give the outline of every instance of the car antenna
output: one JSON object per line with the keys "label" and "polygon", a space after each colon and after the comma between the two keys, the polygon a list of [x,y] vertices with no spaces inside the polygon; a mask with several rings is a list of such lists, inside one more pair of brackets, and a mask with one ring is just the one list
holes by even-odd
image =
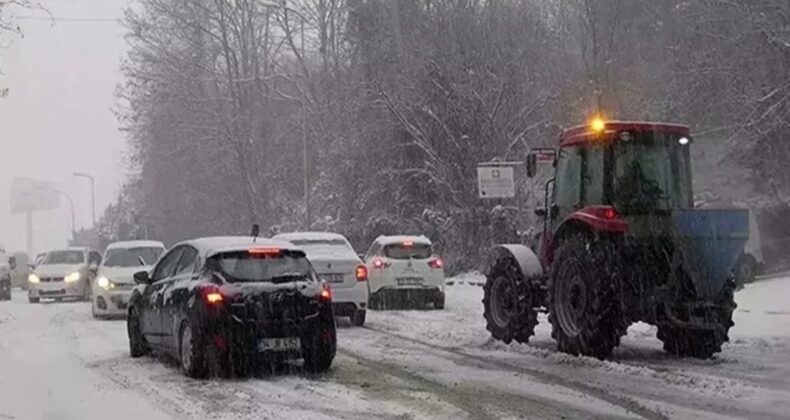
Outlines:
{"label": "car antenna", "polygon": [[260,232],[260,228],[259,224],[253,224],[252,226],[251,235],[249,235],[253,237],[253,242],[256,242]]}

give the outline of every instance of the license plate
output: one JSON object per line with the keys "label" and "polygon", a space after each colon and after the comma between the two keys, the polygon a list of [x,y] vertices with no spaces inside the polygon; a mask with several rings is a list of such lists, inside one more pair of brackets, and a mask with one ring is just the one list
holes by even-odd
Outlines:
{"label": "license plate", "polygon": [[300,338],[296,337],[288,337],[284,338],[268,338],[259,340],[258,345],[258,352],[275,351],[279,351],[300,350],[301,348]]}
{"label": "license plate", "polygon": [[418,277],[403,277],[399,278],[396,278],[396,281],[399,286],[420,285],[424,284],[423,283],[423,279]]}
{"label": "license plate", "polygon": [[331,273],[329,274],[324,274],[321,276],[323,280],[329,283],[343,283],[344,279],[344,275],[340,273]]}

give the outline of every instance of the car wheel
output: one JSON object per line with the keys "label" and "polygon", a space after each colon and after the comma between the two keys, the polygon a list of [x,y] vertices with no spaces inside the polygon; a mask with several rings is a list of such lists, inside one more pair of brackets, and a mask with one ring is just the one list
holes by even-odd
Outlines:
{"label": "car wheel", "polygon": [[308,340],[304,340],[302,344],[303,362],[303,369],[309,373],[321,373],[326,372],[330,368],[336,353],[336,330],[334,320],[321,320],[321,326]]}
{"label": "car wheel", "polygon": [[757,262],[751,255],[745,254],[739,260],[734,270],[735,278],[738,288],[742,287],[746,284],[755,281]]}
{"label": "car wheel", "polygon": [[364,310],[355,310],[352,316],[351,317],[351,323],[356,326],[363,326],[366,318],[366,311]]}
{"label": "car wheel", "polygon": [[135,358],[145,356],[148,352],[148,347],[140,326],[139,317],[136,310],[132,309],[129,313],[127,323],[130,353],[131,357]]}
{"label": "car wheel", "polygon": [[28,299],[30,304],[35,304],[40,302],[40,298],[38,297],[29,297]]}
{"label": "car wheel", "polygon": [[439,299],[438,299],[434,302],[434,306],[433,306],[435,310],[443,310],[445,307],[445,298],[443,297]]}
{"label": "car wheel", "polygon": [[179,337],[179,359],[182,370],[187,376],[194,378],[202,378],[206,376],[207,371],[204,361],[205,350],[199,338],[198,332],[193,329],[188,321],[184,321],[181,327]]}

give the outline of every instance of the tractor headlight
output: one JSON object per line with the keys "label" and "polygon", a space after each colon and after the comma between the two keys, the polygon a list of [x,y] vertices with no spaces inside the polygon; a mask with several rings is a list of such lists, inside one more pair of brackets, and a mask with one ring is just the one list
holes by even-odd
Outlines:
{"label": "tractor headlight", "polygon": [[69,283],[71,283],[76,282],[80,280],[80,273],[78,272],[74,272],[64,277],[64,282]]}
{"label": "tractor headlight", "polygon": [[105,290],[108,290],[114,287],[114,284],[107,278],[103,276],[97,279],[97,285]]}
{"label": "tractor headlight", "polygon": [[40,281],[39,277],[36,274],[32,273],[28,275],[28,281],[29,283],[38,284]]}

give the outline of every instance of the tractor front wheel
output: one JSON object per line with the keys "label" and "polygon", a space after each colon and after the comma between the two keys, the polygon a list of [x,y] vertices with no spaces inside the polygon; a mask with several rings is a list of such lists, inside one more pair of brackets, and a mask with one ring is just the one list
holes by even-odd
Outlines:
{"label": "tractor front wheel", "polygon": [[568,354],[590,356],[602,359],[609,356],[627,330],[618,291],[623,273],[614,245],[606,241],[595,241],[579,235],[563,241],[556,251],[549,286],[549,319],[552,325],[552,336],[557,342],[559,350]]}
{"label": "tractor front wheel", "polygon": [[483,303],[487,329],[494,339],[509,343],[515,340],[520,343],[527,343],[529,339],[534,333],[535,326],[538,324],[537,313],[534,309],[534,295],[522,277],[512,258],[499,258],[493,265],[488,274],[484,287]]}

